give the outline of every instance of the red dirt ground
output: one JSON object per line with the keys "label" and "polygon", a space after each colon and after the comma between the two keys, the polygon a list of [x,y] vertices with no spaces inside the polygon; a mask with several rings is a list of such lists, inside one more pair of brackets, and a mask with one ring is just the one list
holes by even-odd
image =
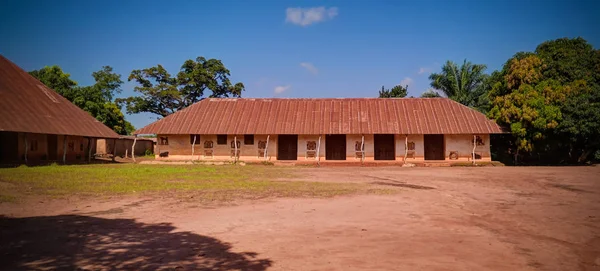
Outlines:
{"label": "red dirt ground", "polygon": [[600,167],[518,167],[458,168],[296,168],[302,180],[333,182],[363,182],[401,189],[394,195],[365,195],[318,199],[281,199],[244,202],[236,206],[212,207],[195,205],[192,200],[145,198],[128,198],[93,200],[47,200],[15,204],[0,204],[0,269],[129,270],[600,270]]}

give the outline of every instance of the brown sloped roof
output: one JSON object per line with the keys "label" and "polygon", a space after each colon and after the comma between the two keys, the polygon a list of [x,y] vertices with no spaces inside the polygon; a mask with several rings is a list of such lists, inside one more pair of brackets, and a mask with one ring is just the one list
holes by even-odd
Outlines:
{"label": "brown sloped roof", "polygon": [[353,98],[331,99],[284,99],[213,98],[203,100],[136,131],[135,134],[479,134],[502,133],[501,127],[481,113],[446,98]]}
{"label": "brown sloped roof", "polygon": [[119,135],[99,121],[61,96],[53,90],[48,88],[35,78],[4,57],[0,55],[0,131],[22,132],[48,134],[70,135],[105,138],[117,138]]}

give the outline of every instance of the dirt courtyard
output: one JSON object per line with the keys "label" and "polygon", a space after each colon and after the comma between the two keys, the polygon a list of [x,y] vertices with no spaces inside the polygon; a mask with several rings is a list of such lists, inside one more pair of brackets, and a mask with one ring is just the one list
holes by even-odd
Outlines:
{"label": "dirt courtyard", "polygon": [[394,190],[388,194],[364,194],[326,198],[272,198],[242,201],[223,205],[198,204],[193,198],[181,199],[167,195],[55,199],[45,198],[15,203],[0,203],[0,270],[291,270],[600,270],[600,167],[494,167],[472,168],[324,167],[320,168],[289,168],[296,176],[285,181],[300,181],[365,183]]}

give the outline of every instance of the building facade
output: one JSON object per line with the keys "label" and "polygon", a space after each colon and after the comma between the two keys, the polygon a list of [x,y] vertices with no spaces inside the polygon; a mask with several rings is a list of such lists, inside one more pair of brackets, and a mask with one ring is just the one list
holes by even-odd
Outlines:
{"label": "building facade", "polygon": [[470,161],[474,160],[490,161],[490,134],[502,133],[500,127],[480,113],[448,99],[440,98],[370,99],[206,99],[176,113],[138,130],[136,134],[157,134],[156,158],[167,160],[268,161],[354,161],[358,162],[387,161],[414,162],[430,160],[435,161]]}

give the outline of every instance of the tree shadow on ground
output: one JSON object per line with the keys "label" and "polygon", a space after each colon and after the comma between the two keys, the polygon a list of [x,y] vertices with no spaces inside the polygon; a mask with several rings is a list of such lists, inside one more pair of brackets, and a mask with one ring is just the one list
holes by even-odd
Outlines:
{"label": "tree shadow on ground", "polygon": [[107,219],[87,216],[71,215],[60,216],[16,218],[0,216],[0,270],[163,270],[264,270],[272,265],[272,261],[268,259],[259,259],[256,252],[248,252],[236,253],[231,251],[231,245],[211,237],[199,235],[189,232],[177,232],[175,227],[169,223],[149,224],[139,223],[132,219]]}

